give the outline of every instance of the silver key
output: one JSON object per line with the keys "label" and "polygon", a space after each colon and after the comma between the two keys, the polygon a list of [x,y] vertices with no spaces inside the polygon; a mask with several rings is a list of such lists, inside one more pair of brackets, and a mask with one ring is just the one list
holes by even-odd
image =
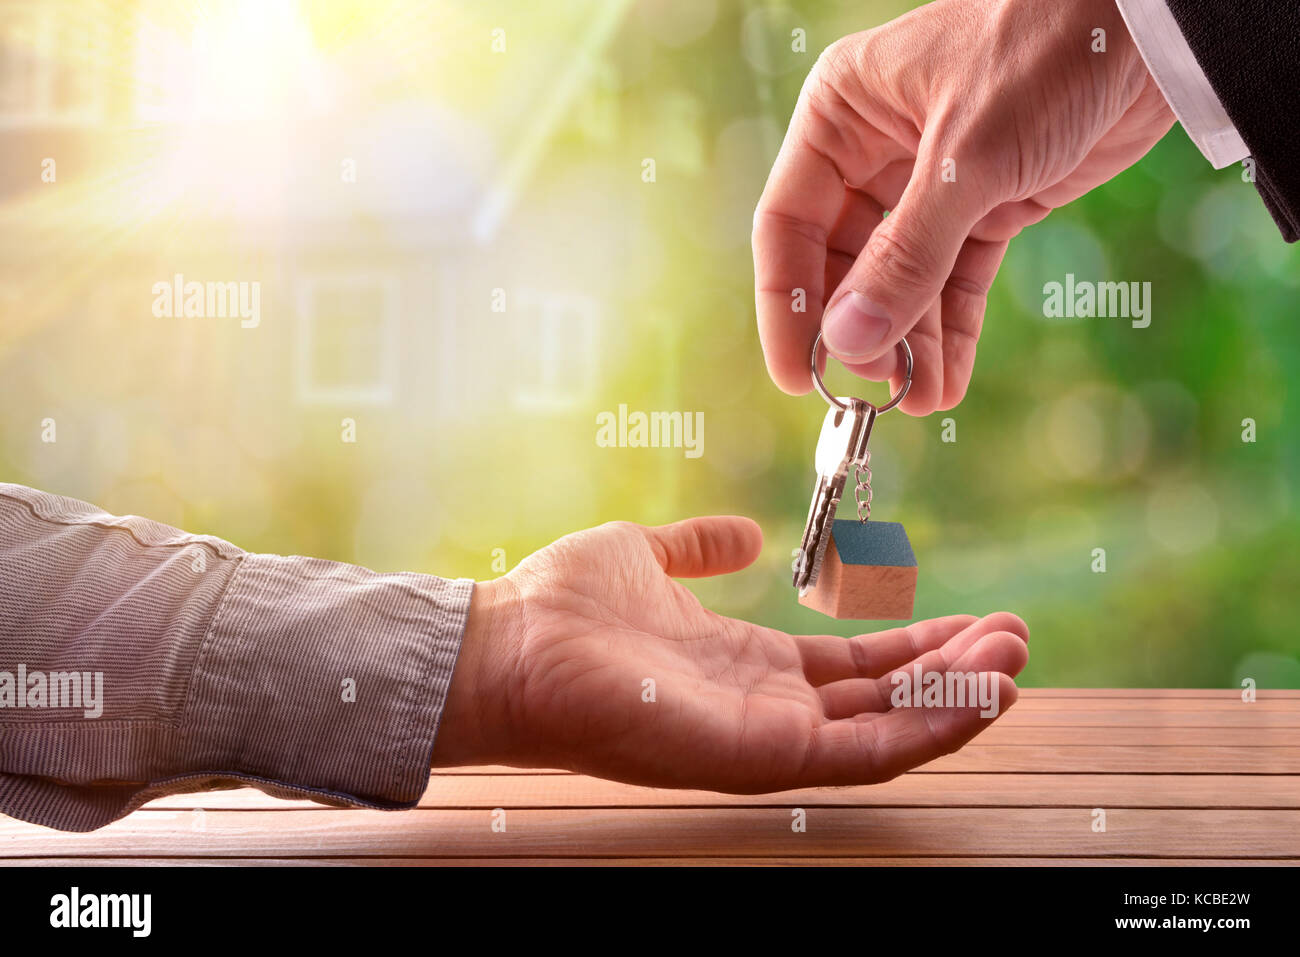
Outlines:
{"label": "silver key", "polygon": [[877,413],[876,407],[858,398],[841,399],[846,409],[830,408],[824,421],[816,450],[815,465],[818,476],[798,557],[794,570],[793,583],[801,596],[817,582],[831,535],[835,515],[850,470],[865,464],[869,438]]}

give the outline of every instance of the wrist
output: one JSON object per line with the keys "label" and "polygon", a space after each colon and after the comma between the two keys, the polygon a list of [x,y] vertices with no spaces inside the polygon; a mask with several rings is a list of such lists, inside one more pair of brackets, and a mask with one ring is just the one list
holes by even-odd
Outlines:
{"label": "wrist", "polygon": [[506,691],[522,616],[518,591],[508,579],[504,578],[476,583],[466,625],[435,742],[432,765],[438,767],[503,762],[509,758],[509,696]]}

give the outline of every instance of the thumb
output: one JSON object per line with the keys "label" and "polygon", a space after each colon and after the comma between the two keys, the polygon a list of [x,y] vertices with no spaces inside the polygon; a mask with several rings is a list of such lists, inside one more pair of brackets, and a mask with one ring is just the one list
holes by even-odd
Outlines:
{"label": "thumb", "polygon": [[669,577],[704,577],[729,573],[745,568],[757,558],[762,546],[762,532],[757,523],[750,519],[738,516],[707,516],[688,519],[667,525],[638,528],[651,546],[661,567]]}
{"label": "thumb", "polygon": [[829,352],[845,363],[860,364],[888,354],[940,296],[959,253],[972,228],[987,211],[977,189],[955,177],[956,164],[923,143],[908,184],[896,206],[875,229],[829,303],[822,321],[823,340]]}

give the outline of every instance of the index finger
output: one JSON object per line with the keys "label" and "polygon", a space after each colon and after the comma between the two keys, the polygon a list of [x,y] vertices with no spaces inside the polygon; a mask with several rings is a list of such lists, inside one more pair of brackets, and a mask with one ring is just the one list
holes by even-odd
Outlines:
{"label": "index finger", "polygon": [[811,389],[809,350],[819,328],[824,304],[827,239],[837,217],[844,195],[843,178],[829,158],[802,141],[797,114],[779,152],[755,212],[752,241],[755,271],[755,298],[759,335],[769,374],[780,389],[791,394],[803,394]]}
{"label": "index finger", "polygon": [[811,390],[810,349],[820,326],[826,296],[825,277],[828,245],[847,198],[847,188],[867,184],[903,150],[871,127],[848,103],[821,84],[810,83],[805,87],[755,212],[752,240],[755,268],[756,304],[759,334],[769,373],[778,387],[790,394],[803,394]]}
{"label": "index finger", "polygon": [[940,648],[950,639],[979,621],[974,615],[954,615],[946,617],[920,621],[905,626],[847,638],[827,635],[793,637],[800,654],[805,676],[810,684],[816,686],[847,679],[878,678],[906,664],[926,652]]}

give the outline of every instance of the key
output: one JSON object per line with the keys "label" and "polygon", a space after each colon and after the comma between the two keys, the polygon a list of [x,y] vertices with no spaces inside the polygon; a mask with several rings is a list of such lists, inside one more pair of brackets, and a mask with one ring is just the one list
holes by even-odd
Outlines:
{"label": "key", "polygon": [[[898,343],[905,357],[904,380],[898,392],[879,408],[858,398],[837,399],[828,392],[820,374],[818,358],[821,334],[813,342],[810,359],[813,385],[831,407],[823,424],[815,459],[818,477],[792,579],[801,604],[838,619],[911,619],[919,568],[904,529],[900,523],[871,521],[871,496],[868,442],[877,416],[897,406],[910,389],[913,367],[912,351],[905,338]],[[858,521],[835,519],[850,469],[855,472]]]}
{"label": "key", "polygon": [[801,598],[817,584],[832,532],[836,510],[843,493],[849,472],[865,464],[868,443],[877,412],[875,407],[858,398],[841,399],[846,408],[829,408],[821,430],[814,461],[817,473],[810,509],[794,571],[793,583]]}

